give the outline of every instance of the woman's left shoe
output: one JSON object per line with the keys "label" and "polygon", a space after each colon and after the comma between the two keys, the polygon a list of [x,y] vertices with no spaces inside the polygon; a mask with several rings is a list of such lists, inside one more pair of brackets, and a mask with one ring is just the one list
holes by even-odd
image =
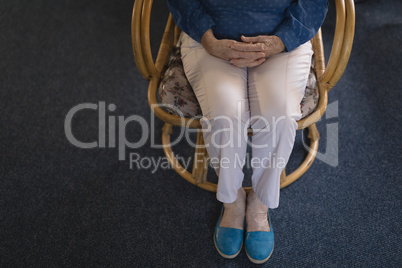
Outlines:
{"label": "woman's left shoe", "polygon": [[236,257],[240,253],[242,246],[243,242],[244,230],[219,226],[223,213],[224,206],[222,206],[221,214],[215,228],[214,239],[214,243],[217,250],[222,257],[231,259]]}
{"label": "woman's left shoe", "polygon": [[265,262],[269,259],[272,254],[274,246],[274,233],[272,227],[271,221],[269,215],[267,211],[270,228],[270,232],[262,231],[258,231],[246,232],[245,239],[245,244],[246,252],[248,257],[252,262],[257,264],[261,264]]}

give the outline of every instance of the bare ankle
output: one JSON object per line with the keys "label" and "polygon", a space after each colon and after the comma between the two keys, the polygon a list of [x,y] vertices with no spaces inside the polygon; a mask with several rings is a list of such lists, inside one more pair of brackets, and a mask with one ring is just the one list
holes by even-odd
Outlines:
{"label": "bare ankle", "polygon": [[224,203],[224,209],[222,218],[220,223],[220,227],[226,227],[230,228],[243,229],[244,227],[244,221],[246,205],[246,194],[242,188],[241,188],[238,193],[237,198],[233,203]]}
{"label": "bare ankle", "polygon": [[268,220],[268,207],[263,204],[259,199],[256,193],[252,190],[248,196],[247,199],[247,207],[246,212],[247,230],[250,231],[270,231],[270,228]]}

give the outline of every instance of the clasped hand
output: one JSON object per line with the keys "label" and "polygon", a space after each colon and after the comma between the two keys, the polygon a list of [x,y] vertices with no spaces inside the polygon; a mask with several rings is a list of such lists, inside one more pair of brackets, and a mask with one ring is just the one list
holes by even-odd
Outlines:
{"label": "clasped hand", "polygon": [[235,66],[240,68],[257,66],[263,63],[266,59],[266,58],[282,52],[285,50],[285,46],[280,38],[276,36],[270,36],[262,35],[254,37],[249,37],[241,36],[242,42],[240,42],[228,39],[217,40],[214,36],[211,29],[202,36],[201,42],[206,51],[212,55],[229,61]]}

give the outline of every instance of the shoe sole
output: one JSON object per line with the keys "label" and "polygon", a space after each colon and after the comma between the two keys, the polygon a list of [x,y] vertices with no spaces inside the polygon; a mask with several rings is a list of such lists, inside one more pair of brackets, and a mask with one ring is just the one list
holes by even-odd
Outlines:
{"label": "shoe sole", "polygon": [[245,248],[246,253],[250,261],[256,264],[262,264],[266,262],[271,256],[273,252],[274,248],[274,246],[269,256],[265,259],[261,260],[257,260],[250,257],[247,251],[247,248]]}
{"label": "shoe sole", "polygon": [[237,257],[241,250],[243,245],[243,241],[240,248],[238,252],[233,255],[227,255],[221,252],[217,246],[215,239],[215,233],[214,235],[214,239],[213,237],[214,243],[214,244],[219,254],[223,257],[228,259],[232,259],[236,257]]}

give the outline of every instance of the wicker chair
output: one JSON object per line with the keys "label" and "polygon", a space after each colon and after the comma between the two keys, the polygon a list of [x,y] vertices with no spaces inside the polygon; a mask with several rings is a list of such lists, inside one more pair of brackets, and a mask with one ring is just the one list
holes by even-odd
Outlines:
{"label": "wicker chair", "polygon": [[[155,63],[153,60],[150,45],[150,37],[149,32],[151,12],[153,0],[136,0],[133,7],[132,26],[132,44],[136,64],[143,77],[149,81],[148,96],[148,102],[155,115],[165,122],[162,132],[162,142],[166,156],[173,168],[186,180],[199,187],[216,193],[217,185],[207,180],[208,162],[208,156],[204,144],[200,122],[196,117],[173,114],[163,108],[162,104],[158,102],[157,97],[159,87],[169,63],[169,57],[176,45],[181,31],[174,23],[171,14],[169,16]],[[281,188],[287,186],[295,181],[306,172],[313,162],[317,153],[319,138],[319,134],[315,124],[319,120],[326,110],[329,90],[334,87],[342,75],[348,62],[351,51],[354,35],[355,21],[354,0],[335,0],[336,6],[336,24],[332,50],[326,67],[325,61],[321,29],[311,41],[314,49],[314,70],[317,81],[318,100],[315,109],[298,121],[298,130],[308,128],[308,137],[310,141],[309,151],[304,161],[293,173],[286,175],[285,168],[281,175]],[[174,156],[170,143],[170,138],[173,126],[194,128],[198,129],[192,173],[185,169]],[[250,128],[248,135],[253,135]],[[252,187],[245,187],[246,192]]]}

